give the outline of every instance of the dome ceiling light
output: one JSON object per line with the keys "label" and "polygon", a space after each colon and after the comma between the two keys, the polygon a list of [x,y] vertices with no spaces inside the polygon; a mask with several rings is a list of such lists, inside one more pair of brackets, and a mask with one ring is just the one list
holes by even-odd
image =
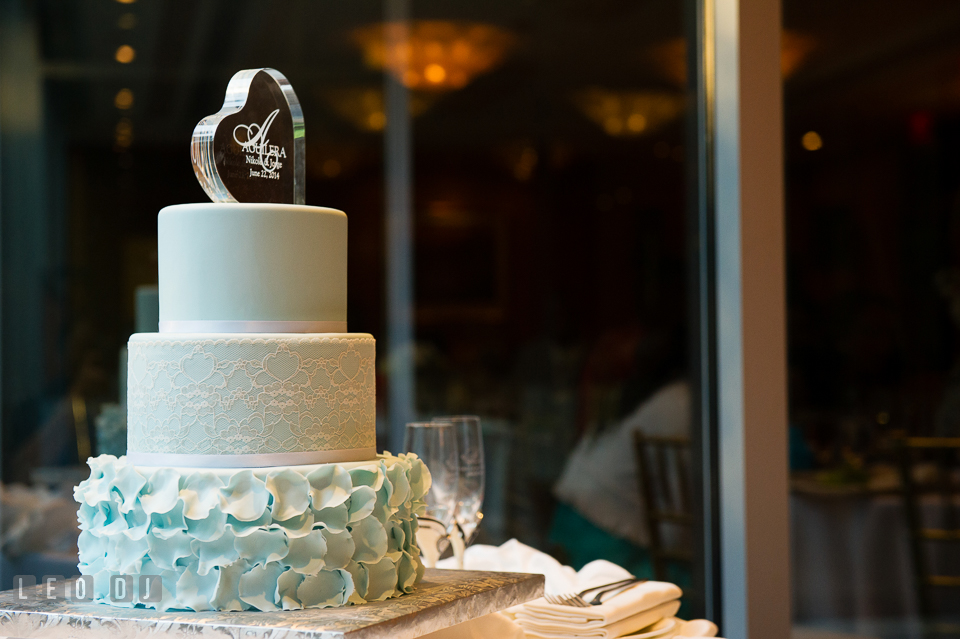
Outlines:
{"label": "dome ceiling light", "polygon": [[[382,131],[387,123],[383,87],[345,87],[323,91],[321,96],[339,116],[361,130],[372,132]],[[411,92],[409,102],[410,114],[415,117],[426,111],[436,100],[436,93]]]}
{"label": "dome ceiling light", "polygon": [[501,63],[516,41],[515,36],[505,29],[491,24],[468,22],[433,20],[418,20],[405,23],[381,23],[364,26],[351,32],[351,40],[362,50],[365,63],[371,68],[388,70],[408,88],[426,91],[448,91],[462,88],[478,75],[489,71]]}
{"label": "dome ceiling light", "polygon": [[573,95],[573,101],[587,117],[601,127],[607,134],[617,137],[637,136],[648,133],[657,129],[678,117],[683,110],[684,101],[682,96],[667,92],[616,90],[609,90],[592,86]]}

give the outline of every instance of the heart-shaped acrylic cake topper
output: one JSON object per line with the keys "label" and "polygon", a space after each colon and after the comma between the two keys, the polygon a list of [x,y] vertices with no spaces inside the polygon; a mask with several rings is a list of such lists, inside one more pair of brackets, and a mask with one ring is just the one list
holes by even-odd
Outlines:
{"label": "heart-shaped acrylic cake topper", "polygon": [[304,204],[305,150],[303,116],[299,101],[288,80],[276,70],[265,68],[240,71],[232,77],[227,87],[224,103],[220,111],[201,120],[194,129],[191,148],[191,157],[195,173],[203,189],[214,202],[247,202]]}

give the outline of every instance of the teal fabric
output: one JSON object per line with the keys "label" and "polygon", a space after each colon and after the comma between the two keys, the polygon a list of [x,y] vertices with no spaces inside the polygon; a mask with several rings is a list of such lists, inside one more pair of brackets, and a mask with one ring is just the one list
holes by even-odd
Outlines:
{"label": "teal fabric", "polygon": [[[548,541],[564,555],[564,560],[577,571],[589,562],[599,559],[604,559],[623,567],[637,577],[653,579],[654,573],[649,551],[625,539],[613,535],[598,527],[569,505],[561,502],[556,507],[550,529]],[[668,580],[678,585],[682,590],[688,590],[692,582],[689,566],[680,563],[670,562],[667,567]],[[690,602],[684,599],[678,617],[689,618]]]}
{"label": "teal fabric", "polygon": [[598,527],[570,506],[561,502],[556,507],[549,535],[549,542],[562,550],[569,565],[578,570],[591,561],[598,559],[604,559],[623,567],[638,577],[653,578],[653,570],[649,552],[627,540],[615,536]]}

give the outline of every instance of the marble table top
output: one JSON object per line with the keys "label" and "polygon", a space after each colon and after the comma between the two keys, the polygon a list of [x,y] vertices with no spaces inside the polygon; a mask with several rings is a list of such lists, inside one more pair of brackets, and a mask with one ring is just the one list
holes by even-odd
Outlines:
{"label": "marble table top", "polygon": [[155,638],[159,636],[198,639],[213,637],[230,639],[409,639],[510,607],[541,596],[544,582],[543,575],[515,573],[428,569],[424,579],[413,593],[391,600],[341,608],[272,612],[159,612],[148,609],[119,608],[103,604],[76,603],[65,600],[42,600],[37,596],[20,603],[16,591],[0,592],[0,635],[21,638],[80,639]]}

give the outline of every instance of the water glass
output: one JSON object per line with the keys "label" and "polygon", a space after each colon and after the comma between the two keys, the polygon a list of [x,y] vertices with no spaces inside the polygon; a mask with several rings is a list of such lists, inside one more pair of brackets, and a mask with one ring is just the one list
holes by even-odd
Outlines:
{"label": "water glass", "polygon": [[459,465],[456,430],[452,422],[415,422],[406,424],[404,446],[404,451],[415,453],[429,469],[432,479],[431,486],[425,497],[426,505],[426,516],[420,518],[420,525],[417,538],[428,567],[433,567],[447,544],[447,530],[454,521],[458,495]]}

